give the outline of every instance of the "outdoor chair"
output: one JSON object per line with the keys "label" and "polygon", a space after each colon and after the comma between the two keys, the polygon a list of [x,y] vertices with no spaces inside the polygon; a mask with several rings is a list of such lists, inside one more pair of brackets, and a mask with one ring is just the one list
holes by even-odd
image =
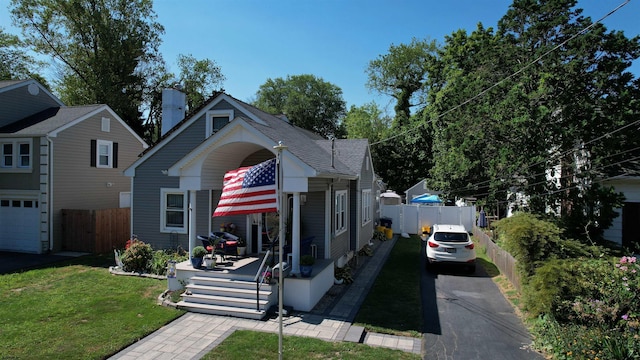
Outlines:
{"label": "outdoor chair", "polygon": [[238,238],[234,235],[228,233],[218,232],[211,232],[209,236],[205,236],[199,235],[197,237],[202,243],[205,248],[212,254],[220,256],[222,262],[227,262],[226,256],[233,255],[237,257],[237,250]]}

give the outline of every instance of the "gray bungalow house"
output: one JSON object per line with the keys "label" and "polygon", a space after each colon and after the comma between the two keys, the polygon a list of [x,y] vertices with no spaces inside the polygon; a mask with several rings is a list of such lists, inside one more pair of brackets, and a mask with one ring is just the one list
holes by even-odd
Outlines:
{"label": "gray bungalow house", "polygon": [[66,106],[37,81],[32,80],[0,81],[0,250],[35,253],[64,250],[61,225],[62,209],[98,209],[129,207],[130,181],[121,171],[137,159],[137,155],[147,147],[146,143],[138,136],[106,105]]}
{"label": "gray bungalow house", "polygon": [[[211,218],[222,193],[224,175],[228,171],[246,166],[251,166],[276,157],[277,151],[273,148],[280,143],[286,147],[282,154],[283,181],[282,190],[287,199],[281,211],[290,224],[290,239],[286,240],[292,251],[290,260],[292,275],[299,274],[300,240],[313,238],[310,246],[313,254],[318,260],[342,266],[372,238],[375,195],[374,171],[367,140],[327,140],[314,133],[292,125],[284,116],[275,116],[264,112],[225,93],[216,93],[202,106],[184,119],[184,94],[175,89],[166,89],[163,95],[163,134],[160,142],[143,153],[125,172],[132,180],[132,233],[155,248],[190,250],[201,242],[196,237],[218,230],[222,223],[234,223],[236,234],[246,240],[249,254],[264,253],[267,239],[262,235],[272,224],[265,220],[266,216],[246,215]],[[333,284],[333,266],[331,266],[331,277],[329,287]]]}

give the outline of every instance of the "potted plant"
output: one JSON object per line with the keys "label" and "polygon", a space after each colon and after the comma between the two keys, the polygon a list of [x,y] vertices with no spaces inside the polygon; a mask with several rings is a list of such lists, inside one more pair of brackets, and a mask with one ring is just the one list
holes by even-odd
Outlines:
{"label": "potted plant", "polygon": [[216,265],[216,259],[215,254],[207,253],[203,258],[203,262],[204,266],[208,269],[213,269]]}
{"label": "potted plant", "polygon": [[206,249],[202,246],[197,246],[193,249],[192,253],[192,257],[191,260],[193,268],[200,268],[202,265],[203,258],[207,253]]}
{"label": "potted plant", "polygon": [[238,256],[245,256],[246,254],[247,246],[246,242],[243,238],[239,237],[237,241],[237,252]]}
{"label": "potted plant", "polygon": [[304,277],[310,277],[312,272],[312,268],[315,262],[315,258],[311,255],[302,255],[300,259],[300,268],[301,276]]}

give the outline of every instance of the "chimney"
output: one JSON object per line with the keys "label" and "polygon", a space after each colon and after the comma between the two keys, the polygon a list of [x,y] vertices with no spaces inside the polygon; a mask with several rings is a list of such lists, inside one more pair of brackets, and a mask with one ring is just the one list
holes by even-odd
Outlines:
{"label": "chimney", "polygon": [[162,127],[161,135],[163,136],[185,117],[186,98],[186,94],[179,90],[179,85],[174,88],[163,89],[162,94]]}

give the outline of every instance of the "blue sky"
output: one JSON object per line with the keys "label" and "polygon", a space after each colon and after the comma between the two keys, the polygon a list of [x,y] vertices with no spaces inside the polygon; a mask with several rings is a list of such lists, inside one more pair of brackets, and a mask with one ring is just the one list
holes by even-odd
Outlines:
{"label": "blue sky", "polygon": [[[245,101],[253,99],[260,85],[270,78],[285,77],[289,75],[312,74],[340,87],[348,107],[374,101],[392,111],[393,105],[388,98],[367,91],[365,69],[370,61],[387,52],[391,44],[409,43],[413,37],[443,42],[445,36],[458,29],[474,30],[479,21],[486,27],[495,27],[498,21],[506,12],[512,1],[500,0],[315,0],[154,0],[154,8],[158,16],[157,21],[165,27],[161,52],[172,71],[177,71],[176,60],[178,54],[190,54],[199,59],[210,58],[220,66],[226,79],[222,87],[231,95]],[[623,30],[628,37],[640,35],[640,0],[633,0],[603,21],[608,30]],[[582,0],[577,3],[595,21],[626,1],[622,0]],[[7,7],[9,0],[0,0],[5,5],[0,10],[0,24],[7,32],[18,33],[10,24]],[[636,60],[632,69],[636,76],[640,75],[640,61]]]}

